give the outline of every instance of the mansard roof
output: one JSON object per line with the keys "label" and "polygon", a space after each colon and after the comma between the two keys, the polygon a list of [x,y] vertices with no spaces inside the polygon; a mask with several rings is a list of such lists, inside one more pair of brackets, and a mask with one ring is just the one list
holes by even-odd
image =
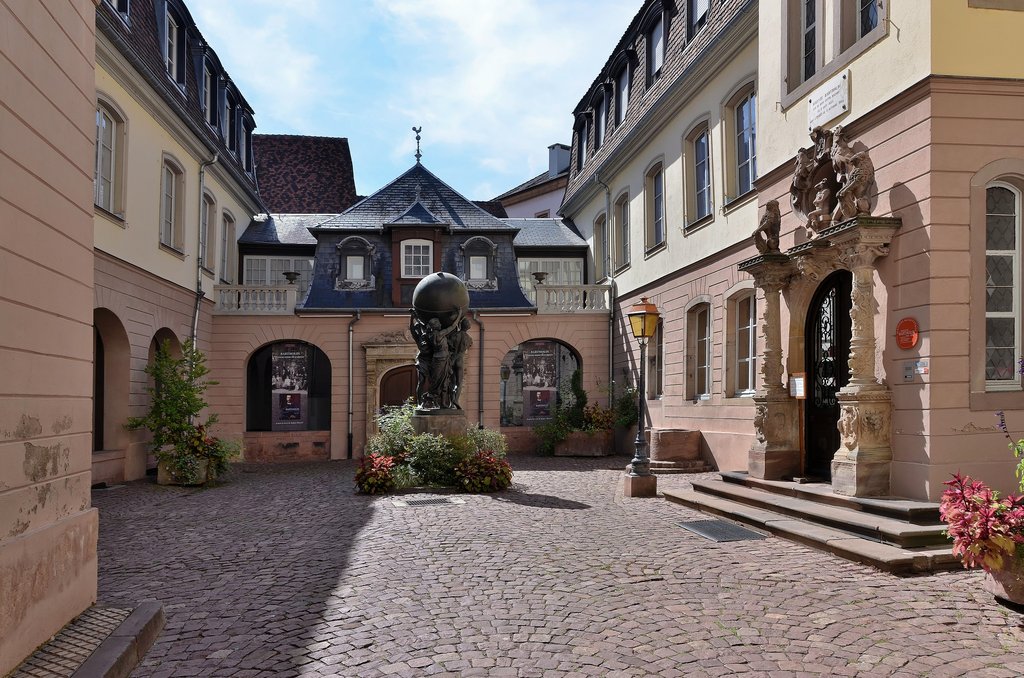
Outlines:
{"label": "mansard roof", "polygon": [[503,220],[510,225],[520,229],[514,240],[514,248],[574,248],[587,249],[588,244],[575,229],[574,225],[569,221],[557,218],[511,218]]}
{"label": "mansard roof", "polygon": [[[403,174],[373,194],[352,206],[344,212],[320,224],[317,229],[379,230],[389,226],[419,225],[444,226],[453,230],[510,230],[511,226],[460,194],[428,170],[421,163],[417,163]],[[426,221],[414,222],[416,218],[425,220],[427,213],[437,221]],[[399,222],[404,216],[407,221]]]}
{"label": "mansard roof", "polygon": [[310,233],[309,229],[334,216],[333,212],[325,214],[282,214],[260,215],[250,223],[238,241],[242,245],[316,245],[316,238]]}
{"label": "mansard roof", "polygon": [[253,138],[253,148],[260,195],[269,212],[276,214],[324,214],[324,219],[344,211],[357,202],[352,159],[347,138],[337,137],[267,134],[255,134]]}

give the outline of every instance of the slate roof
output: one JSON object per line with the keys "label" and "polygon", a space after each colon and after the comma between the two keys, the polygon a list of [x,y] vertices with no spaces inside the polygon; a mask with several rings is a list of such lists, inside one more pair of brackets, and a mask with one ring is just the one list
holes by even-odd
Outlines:
{"label": "slate roof", "polygon": [[499,201],[522,192],[549,182],[553,182],[568,176],[569,172],[568,168],[552,177],[548,170],[509,190],[494,198],[493,201]]}
{"label": "slate roof", "polygon": [[510,228],[506,223],[457,192],[418,162],[402,175],[370,196],[352,206],[344,212],[320,224],[319,229],[380,229],[384,226],[397,223],[417,203],[441,223],[448,225],[453,229],[480,230],[506,230]]}
{"label": "slate roof", "polygon": [[504,206],[496,200],[482,201],[484,200],[475,200],[472,202],[494,216],[502,219],[509,218]]}
{"label": "slate roof", "polygon": [[556,218],[510,218],[503,221],[520,230],[514,240],[514,245],[517,249],[524,247],[541,247],[545,248],[566,247],[587,249],[588,244],[574,228],[570,222]]}
{"label": "slate roof", "polygon": [[253,219],[237,242],[241,244],[277,245],[316,245],[316,238],[307,230],[335,215],[331,214],[274,214],[262,219]]}
{"label": "slate roof", "polygon": [[97,31],[106,36],[128,63],[143,77],[169,108],[179,116],[196,136],[220,152],[219,161],[255,199],[255,183],[252,177],[244,171],[235,155],[228,150],[219,131],[207,124],[200,102],[199,86],[192,49],[200,49],[204,56],[220,67],[238,106],[250,115],[254,112],[232,81],[213,50],[202,35],[183,2],[175,5],[175,10],[183,15],[187,57],[181,66],[185,73],[185,95],[168,76],[158,33],[156,0],[131,0],[128,17],[123,17],[107,2],[98,2],[95,11]]}
{"label": "slate roof", "polygon": [[352,160],[347,138],[297,135],[255,134],[252,141],[259,192],[269,212],[276,214],[309,214],[313,213],[336,214],[343,212],[357,201]]}

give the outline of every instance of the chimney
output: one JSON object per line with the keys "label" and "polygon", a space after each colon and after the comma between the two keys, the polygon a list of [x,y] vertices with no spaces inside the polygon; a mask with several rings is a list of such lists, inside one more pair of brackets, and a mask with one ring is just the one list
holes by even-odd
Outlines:
{"label": "chimney", "polygon": [[568,170],[570,162],[570,147],[564,144],[557,143],[549,146],[549,177],[552,178]]}

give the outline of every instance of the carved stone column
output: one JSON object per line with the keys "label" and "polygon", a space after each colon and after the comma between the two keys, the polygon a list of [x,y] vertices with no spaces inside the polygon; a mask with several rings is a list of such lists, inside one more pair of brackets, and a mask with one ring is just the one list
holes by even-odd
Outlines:
{"label": "carved stone column", "polygon": [[798,429],[794,424],[798,416],[797,401],[790,397],[783,379],[784,371],[782,348],[780,294],[794,272],[788,256],[781,254],[767,253],[739,264],[739,268],[748,272],[754,277],[755,284],[765,294],[765,301],[759,317],[761,330],[765,338],[764,352],[760,357],[761,385],[754,399],[756,409],[754,421],[755,439],[749,452],[748,463],[750,476],[765,479],[778,479],[800,473],[800,459]]}
{"label": "carved stone column", "polygon": [[852,272],[851,317],[850,381],[837,395],[841,409],[838,425],[842,442],[831,463],[833,492],[850,496],[884,496],[890,493],[891,443],[891,423],[892,415],[891,392],[881,382],[875,368],[877,344],[874,327],[877,304],[874,294],[875,259],[888,254],[890,241],[900,224],[900,219],[861,216],[843,223],[827,235],[832,244],[839,250],[842,263]]}

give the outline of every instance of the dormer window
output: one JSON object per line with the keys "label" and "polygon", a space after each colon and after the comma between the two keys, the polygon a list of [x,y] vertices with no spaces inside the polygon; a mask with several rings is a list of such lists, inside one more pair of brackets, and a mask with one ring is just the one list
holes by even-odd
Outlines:
{"label": "dormer window", "polygon": [[628,64],[625,64],[617,75],[615,85],[615,121],[617,127],[624,121],[629,103],[630,77],[630,69]]}
{"label": "dormer window", "polygon": [[375,278],[372,272],[372,259],[376,248],[364,238],[357,236],[350,236],[338,244],[339,262],[338,273],[336,281],[336,289],[369,289],[374,287]]}
{"label": "dormer window", "polygon": [[433,242],[426,240],[413,239],[402,242],[402,278],[421,278],[430,274],[432,268],[433,252]]}
{"label": "dormer window", "polygon": [[587,146],[589,134],[589,121],[587,117],[583,116],[580,124],[576,131],[577,139],[577,145],[576,149],[577,157],[577,163],[576,172],[581,171],[587,160]]}
{"label": "dormer window", "polygon": [[181,23],[172,11],[168,9],[165,14],[165,36],[163,54],[166,71],[171,79],[180,87],[184,87],[185,81],[185,70],[184,66],[185,56],[185,36],[182,30]]}
{"label": "dormer window", "polygon": [[708,16],[710,0],[689,0],[688,11],[688,36],[690,39],[700,30],[706,25]]}
{"label": "dormer window", "polygon": [[496,263],[497,245],[490,240],[482,236],[474,236],[461,246],[464,254],[464,267],[467,286],[471,289],[497,289]]}
{"label": "dormer window", "polygon": [[665,50],[665,41],[664,20],[664,16],[659,16],[651,28],[647,35],[648,77],[648,86],[651,86],[660,74],[664,64]]}
{"label": "dormer window", "polygon": [[203,101],[205,119],[210,126],[215,127],[217,123],[217,93],[216,91],[217,79],[209,62],[204,62]]}
{"label": "dormer window", "polygon": [[599,150],[605,137],[607,120],[607,97],[602,95],[596,107],[596,116],[595,139],[594,143],[595,151]]}
{"label": "dormer window", "polygon": [[235,104],[232,97],[228,95],[225,101],[225,114],[224,129],[225,143],[230,151],[237,153],[238,147],[238,137],[237,133]]}

